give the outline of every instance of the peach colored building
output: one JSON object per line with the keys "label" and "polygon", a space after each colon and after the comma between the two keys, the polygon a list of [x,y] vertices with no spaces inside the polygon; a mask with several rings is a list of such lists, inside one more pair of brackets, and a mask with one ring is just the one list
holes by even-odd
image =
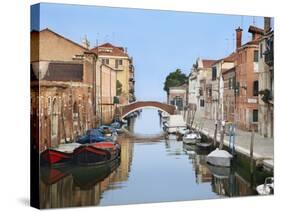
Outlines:
{"label": "peach colored building", "polygon": [[121,97],[121,104],[126,104],[127,103],[135,100],[134,91],[134,72],[133,59],[129,57],[126,50],[122,47],[118,47],[113,45],[110,43],[105,43],[94,48],[90,50],[98,55],[97,67],[98,67],[102,64],[106,65],[116,71],[116,79],[120,82],[122,86],[122,90],[121,92],[116,94],[116,95]]}

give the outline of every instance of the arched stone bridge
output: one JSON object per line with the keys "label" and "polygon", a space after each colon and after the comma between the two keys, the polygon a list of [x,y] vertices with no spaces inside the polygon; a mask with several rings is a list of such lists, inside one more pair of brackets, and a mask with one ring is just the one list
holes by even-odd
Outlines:
{"label": "arched stone bridge", "polygon": [[118,112],[117,112],[120,118],[122,119],[128,115],[129,114],[140,109],[147,108],[155,108],[162,111],[166,112],[171,115],[175,114],[176,109],[175,106],[164,103],[159,102],[155,101],[137,101],[127,105],[123,105],[118,107]]}

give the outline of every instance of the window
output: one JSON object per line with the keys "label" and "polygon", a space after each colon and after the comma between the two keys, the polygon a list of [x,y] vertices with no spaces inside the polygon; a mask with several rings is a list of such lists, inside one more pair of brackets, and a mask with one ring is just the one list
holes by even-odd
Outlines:
{"label": "window", "polygon": [[209,88],[208,91],[208,96],[211,97],[212,95],[212,88]]}
{"label": "window", "polygon": [[177,96],[176,96],[174,100],[175,104],[179,110],[182,110],[183,106],[183,99],[181,97]]}
{"label": "window", "polygon": [[212,67],[212,79],[213,81],[216,80],[217,76],[217,71],[216,67]]}
{"label": "window", "polygon": [[264,44],[260,43],[260,51],[259,49],[260,54],[260,58],[264,57],[263,56],[263,45]]}
{"label": "window", "polygon": [[236,96],[239,96],[240,94],[240,84],[241,83],[237,82],[236,87]]}
{"label": "window", "polygon": [[259,54],[258,50],[254,50],[254,62],[258,62],[258,58]]}
{"label": "window", "polygon": [[232,79],[232,89],[235,89],[236,84],[236,80],[234,76]]}
{"label": "window", "polygon": [[253,82],[253,96],[258,96],[259,90],[259,83],[257,80]]}
{"label": "window", "polygon": [[233,78],[229,78],[229,87],[228,85],[229,89],[229,90],[233,89],[232,85],[233,87]]}
{"label": "window", "polygon": [[123,65],[123,60],[121,59],[116,59],[115,62],[115,68],[118,68],[119,65]]}
{"label": "window", "polygon": [[258,110],[253,110],[253,122],[258,122]]}
{"label": "window", "polygon": [[199,88],[199,95],[202,96],[203,96],[203,89],[201,88]]}
{"label": "window", "polygon": [[200,102],[200,107],[204,107],[204,100],[201,99]]}

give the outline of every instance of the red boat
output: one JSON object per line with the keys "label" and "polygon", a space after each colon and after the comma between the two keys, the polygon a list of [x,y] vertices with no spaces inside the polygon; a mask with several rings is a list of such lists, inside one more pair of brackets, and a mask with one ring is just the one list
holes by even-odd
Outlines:
{"label": "red boat", "polygon": [[77,164],[82,165],[99,165],[112,161],[116,159],[120,156],[120,146],[118,143],[106,142],[97,142],[99,143],[95,143],[83,145],[74,150],[74,159]]}
{"label": "red boat", "polygon": [[51,149],[47,149],[41,153],[41,164],[53,165],[57,164],[64,164],[70,162],[71,162],[72,158],[72,153],[63,152],[58,150]]}
{"label": "red boat", "polygon": [[41,164],[45,165],[61,165],[72,162],[73,156],[73,151],[81,145],[77,143],[68,143],[66,144],[61,144],[56,148],[51,148],[47,149],[41,153],[41,157],[40,160]]}

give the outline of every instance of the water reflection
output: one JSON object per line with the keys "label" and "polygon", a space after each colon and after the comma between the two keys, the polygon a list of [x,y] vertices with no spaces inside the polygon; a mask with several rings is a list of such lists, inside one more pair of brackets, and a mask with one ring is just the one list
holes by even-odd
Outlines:
{"label": "water reflection", "polygon": [[[257,184],[263,183],[264,179],[267,175],[265,173],[256,171],[254,175],[250,173],[247,161],[242,157],[237,157],[234,165],[230,168],[223,168],[211,166],[206,163],[207,150],[202,150],[196,146],[190,146],[176,140],[175,136],[171,135],[166,140],[163,136],[156,140],[151,141],[148,136],[140,139],[123,135],[118,139],[121,144],[121,159],[105,167],[66,167],[53,169],[45,168],[41,169],[40,191],[41,207],[46,208],[98,205],[111,205],[124,204],[190,200],[252,195],[256,194],[254,189]],[[132,119],[128,128],[133,132],[140,135],[152,135],[161,133],[161,127],[159,124],[159,117],[156,110],[143,110],[140,117]]]}

